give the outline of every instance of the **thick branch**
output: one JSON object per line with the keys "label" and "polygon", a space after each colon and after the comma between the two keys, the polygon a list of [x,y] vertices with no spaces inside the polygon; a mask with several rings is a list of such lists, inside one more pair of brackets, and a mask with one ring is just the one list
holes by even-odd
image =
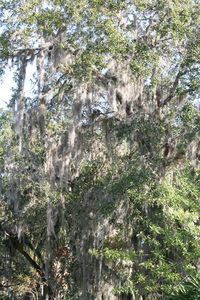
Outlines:
{"label": "thick branch", "polygon": [[38,257],[42,264],[43,268],[44,268],[45,265],[40,252],[39,253],[38,249],[35,249],[31,243],[28,237],[25,235],[24,238],[24,243],[33,251],[34,255]]}
{"label": "thick branch", "polygon": [[186,73],[180,70],[179,71],[177,74],[172,87],[170,90],[169,94],[168,95],[164,100],[161,104],[160,102],[160,106],[163,107],[169,103],[173,98],[175,94],[176,90],[178,86],[180,77]]}
{"label": "thick branch", "polygon": [[41,267],[33,260],[27,252],[19,248],[15,249],[18,250],[26,259],[31,265],[38,273],[43,279],[44,275],[44,274]]}
{"label": "thick branch", "polygon": [[[44,275],[44,271],[43,273],[44,263],[40,254],[39,251],[35,251],[34,247],[32,245],[27,236],[24,237],[23,242],[20,242],[17,236],[16,236],[11,232],[10,232],[3,227],[1,223],[0,224],[0,231],[1,231],[8,236],[8,239],[11,243],[12,247],[23,255],[32,266],[39,274],[43,279]],[[42,267],[34,261],[31,257],[23,248],[24,245],[28,246],[30,250],[32,250],[37,257],[41,260],[42,266]]]}
{"label": "thick branch", "polygon": [[40,46],[41,47],[33,48],[21,48],[14,50],[11,56],[12,57],[18,57],[22,55],[31,55],[36,53],[34,52],[39,52],[44,50],[48,50],[52,45],[52,43],[47,43]]}

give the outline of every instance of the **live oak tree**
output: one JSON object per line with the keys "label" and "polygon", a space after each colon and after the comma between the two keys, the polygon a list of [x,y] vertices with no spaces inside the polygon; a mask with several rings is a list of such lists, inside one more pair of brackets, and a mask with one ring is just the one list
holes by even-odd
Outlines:
{"label": "live oak tree", "polygon": [[[199,129],[200,120],[198,107],[200,46],[198,33],[199,19],[198,1],[128,0],[95,0],[7,1],[0,1],[1,26],[0,37],[0,70],[3,75],[6,65],[10,66],[16,83],[8,108],[1,112],[0,161],[1,175],[0,179],[1,207],[0,229],[1,233],[0,248],[5,270],[1,270],[1,298],[6,299],[102,299],[164,299],[188,276],[198,277],[199,267],[199,200],[200,196],[199,181]],[[31,93],[26,90],[30,87],[28,79],[32,70]]]}

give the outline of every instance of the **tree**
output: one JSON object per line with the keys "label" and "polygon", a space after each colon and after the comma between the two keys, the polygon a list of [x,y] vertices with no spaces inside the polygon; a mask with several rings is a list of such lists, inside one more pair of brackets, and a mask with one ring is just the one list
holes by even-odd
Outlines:
{"label": "tree", "polygon": [[[9,251],[14,272],[13,278],[6,274],[6,280],[15,286],[11,288],[16,297],[55,299],[76,296],[80,299],[131,299],[132,295],[146,299],[163,297],[173,285],[187,275],[195,276],[198,264],[199,244],[198,189],[199,173],[199,112],[195,101],[198,97],[199,47],[198,29],[199,19],[197,1],[137,0],[133,1],[97,0],[64,1],[60,0],[43,1],[33,0],[16,2],[3,0],[1,4],[0,64],[2,73],[6,63],[11,62],[17,87],[14,91],[8,110],[1,116],[1,154],[2,208],[1,226],[3,255]],[[31,63],[35,69],[31,96],[26,91],[27,77],[26,73]],[[16,289],[16,280],[27,287],[30,297],[21,290]],[[4,139],[9,131],[9,141]]]}
{"label": "tree", "polygon": [[199,299],[199,279],[198,277],[196,278],[190,278],[181,285],[180,285],[176,291],[169,299],[188,299]]}

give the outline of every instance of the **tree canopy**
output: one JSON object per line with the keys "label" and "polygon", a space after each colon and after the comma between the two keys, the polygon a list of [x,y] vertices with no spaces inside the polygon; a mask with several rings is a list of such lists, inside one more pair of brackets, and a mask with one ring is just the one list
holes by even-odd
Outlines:
{"label": "tree canopy", "polygon": [[[199,2],[194,0],[84,0],[14,1],[0,0],[0,74],[4,75],[5,67],[9,65],[16,83],[7,109],[0,112],[0,256],[3,262],[0,274],[0,298],[5,299],[68,299],[95,300],[165,299],[172,297],[198,300],[200,261],[200,229],[199,224],[200,176],[199,161],[200,157],[199,72],[200,51],[199,28]],[[32,74],[31,83],[26,82],[31,69]],[[26,90],[31,84],[31,92]]]}

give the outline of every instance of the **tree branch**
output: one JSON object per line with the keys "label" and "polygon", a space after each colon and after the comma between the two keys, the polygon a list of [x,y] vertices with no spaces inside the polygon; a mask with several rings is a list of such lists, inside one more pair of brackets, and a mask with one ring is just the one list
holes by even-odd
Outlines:
{"label": "tree branch", "polygon": [[164,100],[161,104],[160,102],[160,107],[164,107],[166,105],[171,101],[175,94],[175,92],[178,86],[180,77],[186,73],[187,72],[184,72],[180,70],[179,71],[176,76],[172,87],[170,90],[170,91],[168,95]]}
{"label": "tree branch", "polygon": [[18,248],[15,250],[18,250],[26,259],[31,265],[38,273],[43,279],[44,276],[44,272],[43,272],[41,267],[33,260],[27,252],[22,249]]}
{"label": "tree branch", "polygon": [[[26,235],[24,237],[23,242],[20,242],[20,241],[16,235],[15,235],[11,232],[3,227],[1,223],[0,224],[0,231],[1,231],[6,234],[7,237],[8,235],[8,239],[11,243],[11,246],[16,250],[22,254],[32,266],[39,274],[42,278],[44,277],[44,273],[43,271],[44,267],[44,263],[42,259],[42,257],[39,251],[34,249],[33,245],[31,243]],[[33,251],[35,255],[39,258],[42,264],[42,267],[34,261],[31,257],[23,248],[24,245],[26,245],[29,249]]]}

